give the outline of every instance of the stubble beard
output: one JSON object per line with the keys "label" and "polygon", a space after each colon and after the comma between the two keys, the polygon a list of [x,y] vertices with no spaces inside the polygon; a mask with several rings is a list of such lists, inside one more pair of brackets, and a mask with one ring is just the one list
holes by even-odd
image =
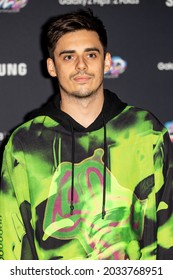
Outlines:
{"label": "stubble beard", "polygon": [[62,91],[69,97],[77,99],[88,99],[93,96],[97,95],[97,94],[103,83],[103,79],[102,79],[98,87],[94,89],[90,90],[91,89],[82,88],[82,87],[81,85],[81,89],[80,89],[76,91],[70,91],[68,90],[59,83],[60,90]]}

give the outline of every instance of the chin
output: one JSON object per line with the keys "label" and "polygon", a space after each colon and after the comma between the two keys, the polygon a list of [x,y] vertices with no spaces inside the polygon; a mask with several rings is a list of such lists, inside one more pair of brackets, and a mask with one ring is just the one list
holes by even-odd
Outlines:
{"label": "chin", "polygon": [[94,92],[88,92],[84,93],[78,92],[74,92],[72,95],[76,98],[82,99],[83,98],[88,98],[92,96],[93,94],[94,96]]}

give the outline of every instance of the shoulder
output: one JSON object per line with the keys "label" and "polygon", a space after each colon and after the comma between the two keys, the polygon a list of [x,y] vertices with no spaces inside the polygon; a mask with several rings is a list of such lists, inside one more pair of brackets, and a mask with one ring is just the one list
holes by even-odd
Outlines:
{"label": "shoulder", "polygon": [[11,133],[8,140],[7,145],[8,146],[14,145],[15,146],[22,146],[26,143],[33,142],[34,140],[35,139],[45,131],[46,131],[57,126],[57,122],[47,116],[39,116],[23,123],[14,129]]}
{"label": "shoulder", "polygon": [[156,115],[154,115],[151,111],[141,108],[134,106],[127,106],[124,112],[127,113],[128,117],[133,119],[134,124],[142,126],[141,125],[147,126],[157,131],[166,130],[166,129],[163,124]]}

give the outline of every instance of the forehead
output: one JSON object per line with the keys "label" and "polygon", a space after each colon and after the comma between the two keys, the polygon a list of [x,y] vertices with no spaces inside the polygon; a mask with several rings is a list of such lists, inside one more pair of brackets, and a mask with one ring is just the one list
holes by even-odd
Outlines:
{"label": "forehead", "polygon": [[101,51],[103,51],[103,48],[98,35],[95,31],[81,30],[77,30],[79,31],[71,32],[70,32],[62,36],[58,41],[56,45],[55,52],[60,52],[64,50],[64,49],[75,50],[80,50],[88,48],[97,48]]}

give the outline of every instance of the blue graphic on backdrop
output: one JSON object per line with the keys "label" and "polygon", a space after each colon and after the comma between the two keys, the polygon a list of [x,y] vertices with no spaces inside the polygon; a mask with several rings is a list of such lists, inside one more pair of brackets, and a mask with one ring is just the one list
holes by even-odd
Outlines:
{"label": "blue graphic on backdrop", "polygon": [[173,121],[169,121],[165,123],[165,126],[168,130],[172,144],[173,142]]}
{"label": "blue graphic on backdrop", "polygon": [[121,74],[126,71],[127,66],[127,62],[120,57],[118,56],[113,56],[112,59],[112,63],[111,67],[109,71],[105,73],[104,77],[107,78],[118,78],[120,74]]}
{"label": "blue graphic on backdrop", "polygon": [[0,0],[0,12],[19,12],[21,8],[25,7],[28,2],[28,0]]}

